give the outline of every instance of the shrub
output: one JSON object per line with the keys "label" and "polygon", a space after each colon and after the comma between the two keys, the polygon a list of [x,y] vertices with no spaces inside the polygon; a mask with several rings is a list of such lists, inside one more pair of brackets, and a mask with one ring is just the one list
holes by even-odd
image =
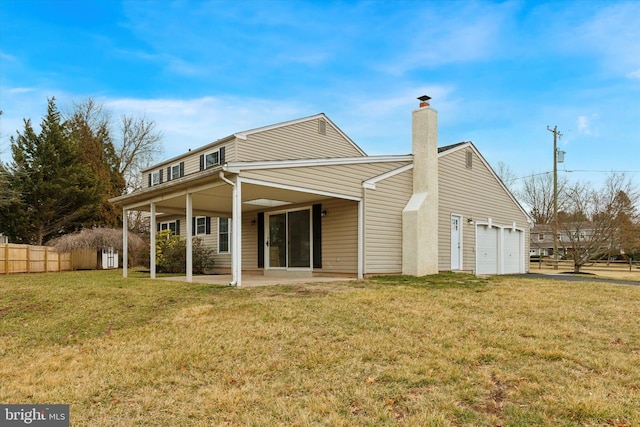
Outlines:
{"label": "shrub", "polygon": [[[156,241],[156,266],[157,272],[172,273],[186,273],[186,240],[180,238],[180,236],[175,235],[169,230],[163,230],[157,234]],[[215,252],[212,248],[205,246],[200,238],[193,238],[192,243],[192,252],[193,272],[197,274],[203,274],[209,269],[213,268],[214,264],[213,256]]]}

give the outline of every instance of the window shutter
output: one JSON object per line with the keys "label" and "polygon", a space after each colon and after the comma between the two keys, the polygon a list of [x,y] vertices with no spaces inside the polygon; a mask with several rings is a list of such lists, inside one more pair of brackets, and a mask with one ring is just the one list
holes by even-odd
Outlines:
{"label": "window shutter", "polygon": [[211,234],[211,217],[207,216],[206,218],[205,216],[205,232],[207,235]]}
{"label": "window shutter", "polygon": [[162,183],[163,181],[163,171],[161,168],[159,171],[159,182]]}
{"label": "window shutter", "polygon": [[264,213],[259,211],[257,218],[257,229],[258,234],[257,239],[258,243],[258,268],[264,268],[264,248],[265,244],[264,237]]}
{"label": "window shutter", "polygon": [[199,160],[199,169],[200,171],[204,170],[204,168],[205,162],[204,164],[205,158],[204,154],[201,154]]}
{"label": "window shutter", "polygon": [[314,204],[312,207],[312,223],[313,245],[313,268],[322,268],[322,221],[321,212],[322,208],[321,204]]}
{"label": "window shutter", "polygon": [[196,234],[196,217],[192,217],[192,236]]}
{"label": "window shutter", "polygon": [[157,226],[157,231],[160,232],[161,225],[158,221]]}
{"label": "window shutter", "polygon": [[179,167],[180,170],[179,175],[180,177],[184,176],[184,162],[180,162]]}
{"label": "window shutter", "polygon": [[171,167],[169,167],[171,166],[167,167],[167,181],[169,181],[174,178],[171,175]]}
{"label": "window shutter", "polygon": [[152,173],[149,173],[148,178],[148,186],[151,187],[152,185]]}
{"label": "window shutter", "polygon": [[180,236],[180,220],[177,220],[175,221],[176,225],[176,235]]}
{"label": "window shutter", "polygon": [[225,147],[221,147],[219,150],[219,162],[220,164],[224,164],[225,162]]}

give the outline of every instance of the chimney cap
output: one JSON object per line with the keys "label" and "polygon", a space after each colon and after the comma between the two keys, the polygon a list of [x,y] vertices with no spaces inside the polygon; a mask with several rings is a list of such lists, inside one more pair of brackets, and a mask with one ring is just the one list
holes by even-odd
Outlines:
{"label": "chimney cap", "polygon": [[423,95],[417,98],[417,99],[423,102],[426,102],[431,99],[431,97],[426,95]]}

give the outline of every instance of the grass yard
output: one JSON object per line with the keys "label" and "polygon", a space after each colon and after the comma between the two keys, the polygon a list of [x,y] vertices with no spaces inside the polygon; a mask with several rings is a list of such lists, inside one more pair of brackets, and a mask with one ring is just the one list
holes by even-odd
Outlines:
{"label": "grass yard", "polygon": [[334,426],[385,425],[445,426],[640,426],[640,287],[513,278],[480,279],[473,276],[446,274],[426,278],[386,277],[359,282],[267,287],[237,290],[226,287],[137,278],[121,279],[119,271],[99,271],[0,276],[0,403],[69,403],[72,426],[212,426],[321,425]]}

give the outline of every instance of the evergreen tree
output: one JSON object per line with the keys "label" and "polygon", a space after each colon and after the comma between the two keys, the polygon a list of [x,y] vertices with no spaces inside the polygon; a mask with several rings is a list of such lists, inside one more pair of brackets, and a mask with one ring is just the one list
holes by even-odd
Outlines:
{"label": "evergreen tree", "polygon": [[97,178],[88,164],[82,162],[77,141],[67,122],[63,122],[55,103],[55,97],[48,100],[47,114],[42,118],[40,134],[35,134],[30,120],[26,119],[23,133],[18,132],[17,137],[11,137],[12,162],[9,166],[10,184],[11,189],[20,195],[19,200],[10,204],[2,209],[0,218],[12,240],[34,244],[42,244],[51,238],[80,229],[83,223],[95,215],[103,200]]}
{"label": "evergreen tree", "polygon": [[95,214],[84,222],[84,227],[94,227],[98,226],[115,227],[119,226],[121,213],[115,206],[108,202],[109,198],[122,195],[126,187],[123,175],[118,169],[119,162],[114,147],[109,129],[109,123],[107,115],[103,111],[101,106],[89,98],[88,100],[75,106],[75,111],[69,122],[72,138],[77,144],[79,156],[82,162],[89,166],[97,182],[102,200]]}

